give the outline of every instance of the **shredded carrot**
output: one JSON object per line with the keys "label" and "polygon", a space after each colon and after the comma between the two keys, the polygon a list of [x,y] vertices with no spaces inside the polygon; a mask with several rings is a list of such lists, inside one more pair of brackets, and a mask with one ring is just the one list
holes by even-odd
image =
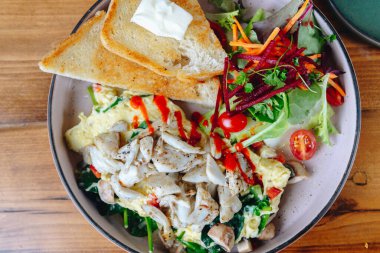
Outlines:
{"label": "shredded carrot", "polygon": [[316,69],[315,65],[314,65],[310,63],[307,63],[307,61],[304,65],[306,69],[310,72],[311,72],[315,69]]}
{"label": "shredded carrot", "polygon": [[269,36],[264,44],[261,48],[257,50],[253,50],[249,52],[246,52],[246,54],[254,55],[258,55],[262,53],[267,47],[271,41],[275,39],[278,34],[280,30],[280,28],[276,27]]}
{"label": "shredded carrot", "polygon": [[238,46],[246,48],[252,48],[257,49],[263,47],[263,45],[261,44],[253,44],[238,42],[230,42],[230,46]]}
{"label": "shredded carrot", "polygon": [[309,89],[303,84],[301,84],[297,86],[300,88],[300,89],[305,91]]}
{"label": "shredded carrot", "polygon": [[[237,29],[237,28],[236,24],[233,24],[232,26],[233,42],[236,42],[238,38]],[[236,46],[233,46],[232,49],[235,50],[236,50]]]}
{"label": "shredded carrot", "polygon": [[309,0],[306,0],[299,10],[297,12],[289,21],[285,27],[283,29],[284,33],[287,33],[293,26],[302,15],[304,12],[309,2]]}
{"label": "shredded carrot", "polygon": [[337,90],[340,94],[340,95],[345,96],[346,96],[346,95],[345,91],[341,88],[339,84],[332,80],[330,76],[328,83]]}
{"label": "shredded carrot", "polygon": [[251,42],[245,33],[244,30],[239,22],[236,18],[237,17],[233,17],[234,20],[236,25],[237,25],[237,27],[239,30],[242,36],[242,37],[246,43],[251,43]]}
{"label": "shredded carrot", "polygon": [[314,60],[315,59],[321,58],[321,54],[316,54],[308,56],[309,58]]}
{"label": "shredded carrot", "polygon": [[328,76],[332,79],[334,79],[338,77],[337,75],[333,73],[329,73],[330,76]]}

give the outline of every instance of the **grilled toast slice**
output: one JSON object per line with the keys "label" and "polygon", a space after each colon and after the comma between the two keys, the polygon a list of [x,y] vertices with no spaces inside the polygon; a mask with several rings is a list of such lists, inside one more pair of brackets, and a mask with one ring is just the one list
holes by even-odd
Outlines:
{"label": "grilled toast slice", "polygon": [[224,58],[227,56],[218,39],[210,27],[208,22],[197,0],[174,0],[172,1],[190,13],[194,17],[186,32],[184,39],[179,41],[173,38],[163,37],[157,36],[144,28],[130,21],[141,1],[142,0],[111,0],[104,25],[101,34],[101,39],[104,46],[110,51],[120,56],[143,66],[161,75],[168,76],[176,76],[180,79],[192,79],[205,80],[223,72]]}
{"label": "grilled toast slice", "polygon": [[121,88],[136,92],[154,94],[160,94],[173,99],[187,101],[201,104],[209,106],[213,106],[215,101],[219,82],[215,77],[202,83],[194,80],[181,81],[176,78],[168,78],[157,74],[137,64],[127,60],[110,52],[104,48],[100,40],[100,34],[105,18],[105,14],[102,10],[80,27],[78,31],[65,40],[55,49],[43,58],[38,66],[44,71],[90,82],[102,84],[113,87]]}

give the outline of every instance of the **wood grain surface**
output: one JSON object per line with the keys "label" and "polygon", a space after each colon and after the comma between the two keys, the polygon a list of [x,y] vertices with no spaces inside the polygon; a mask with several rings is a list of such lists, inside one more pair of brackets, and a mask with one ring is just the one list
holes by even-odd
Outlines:
{"label": "wood grain surface", "polygon": [[[69,199],[61,183],[54,167],[49,147],[46,120],[47,99],[51,76],[40,72],[36,62],[55,44],[67,36],[84,13],[93,4],[93,0],[1,0],[2,6],[0,10],[0,192],[0,252],[123,252],[94,230],[78,212]],[[352,58],[359,81],[362,103],[362,133],[357,157],[349,179],[338,199],[326,216],[308,233],[283,252],[380,252],[380,95],[380,49],[367,44],[347,30],[330,10],[326,1],[314,1],[335,25],[343,39]]]}

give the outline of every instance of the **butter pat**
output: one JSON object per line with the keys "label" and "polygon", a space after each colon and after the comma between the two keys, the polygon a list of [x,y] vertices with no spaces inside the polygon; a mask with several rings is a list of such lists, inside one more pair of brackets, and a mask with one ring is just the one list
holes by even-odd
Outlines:
{"label": "butter pat", "polygon": [[187,29],[193,18],[191,14],[176,4],[168,0],[142,0],[130,21],[139,25],[149,31],[158,36],[167,37],[173,38],[179,40],[183,40],[185,34]]}

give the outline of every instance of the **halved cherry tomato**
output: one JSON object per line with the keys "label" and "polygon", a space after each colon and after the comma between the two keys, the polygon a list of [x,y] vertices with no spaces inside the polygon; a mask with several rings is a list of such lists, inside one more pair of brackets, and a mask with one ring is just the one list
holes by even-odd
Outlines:
{"label": "halved cherry tomato", "polygon": [[219,126],[224,130],[228,132],[238,132],[242,130],[246,127],[247,123],[247,117],[243,114],[238,114],[230,116],[226,111],[219,116],[218,121]]}
{"label": "halved cherry tomato", "polygon": [[335,88],[330,86],[330,87],[327,88],[326,93],[326,97],[329,104],[333,106],[339,106],[343,104],[344,102],[344,98]]}
{"label": "halved cherry tomato", "polygon": [[291,136],[290,139],[290,147],[291,151],[296,158],[300,160],[308,160],[315,154],[317,147],[316,139],[313,133],[310,131],[303,129],[295,131]]}
{"label": "halved cherry tomato", "polygon": [[101,178],[101,173],[97,171],[95,167],[92,165],[89,166],[91,171],[92,171],[96,178]]}

